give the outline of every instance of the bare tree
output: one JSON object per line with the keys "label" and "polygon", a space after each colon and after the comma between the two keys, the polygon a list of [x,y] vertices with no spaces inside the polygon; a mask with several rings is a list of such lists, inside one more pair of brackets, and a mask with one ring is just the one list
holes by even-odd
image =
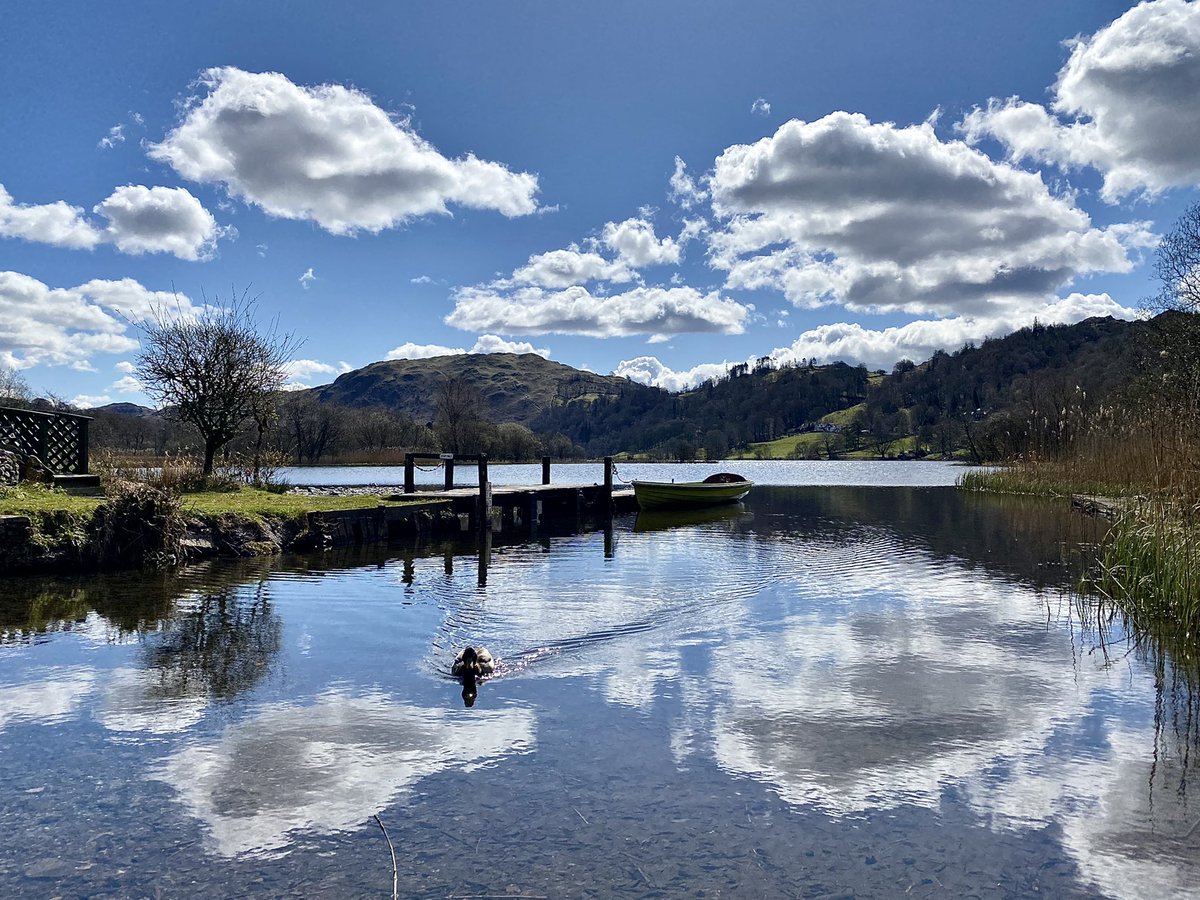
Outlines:
{"label": "bare tree", "polygon": [[467,453],[477,448],[483,424],[482,407],[477,388],[461,377],[455,376],[447,379],[439,386],[436,397],[436,410],[435,429],[444,449],[454,453]]}
{"label": "bare tree", "polygon": [[1200,203],[1188,207],[1169,233],[1163,237],[1156,251],[1154,273],[1161,283],[1160,293],[1147,304],[1156,311],[1173,310],[1188,312],[1200,312]]}
{"label": "bare tree", "polygon": [[289,393],[281,403],[281,430],[293,448],[296,455],[297,464],[317,464],[322,456],[336,451],[343,434],[346,417],[344,410],[332,404],[322,403],[309,391]]}
{"label": "bare tree", "polygon": [[280,334],[276,321],[261,329],[255,315],[255,302],[244,293],[225,306],[212,305],[195,314],[180,314],[180,310],[157,309],[150,320],[142,323],[143,345],[137,359],[137,377],[147,392],[175,419],[195,425],[204,442],[203,475],[211,475],[215,453],[237,436],[245,421],[262,415],[269,396],[280,389],[287,377],[285,366],[301,343],[291,333]]}
{"label": "bare tree", "polygon": [[32,398],[32,394],[27,382],[17,369],[6,366],[0,365],[0,403],[6,405],[26,406]]}
{"label": "bare tree", "polygon": [[1150,397],[1163,404],[1165,412],[1188,436],[1183,443],[1194,452],[1196,437],[1200,432],[1200,202],[1190,206],[1160,242],[1156,251],[1154,271],[1161,285],[1159,294],[1144,304],[1154,311],[1164,311],[1175,314],[1159,316],[1154,320],[1161,354],[1161,377]]}

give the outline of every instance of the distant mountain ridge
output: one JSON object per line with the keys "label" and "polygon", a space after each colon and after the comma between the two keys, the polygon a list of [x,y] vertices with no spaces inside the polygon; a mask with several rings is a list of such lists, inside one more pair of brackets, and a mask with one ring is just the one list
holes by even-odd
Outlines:
{"label": "distant mountain ridge", "polygon": [[1130,382],[1139,370],[1139,350],[1154,331],[1153,321],[1131,322],[1109,318],[1093,318],[1071,325],[1033,326],[950,353],[941,352],[918,364],[898,365],[893,372],[869,377],[865,368],[843,364],[775,366],[768,361],[733,367],[729,375],[676,394],[618,377],[587,372],[531,354],[474,354],[378,362],[345,374],[331,384],[311,389],[319,400],[353,408],[383,407],[427,423],[435,418],[437,391],[447,378],[458,377],[478,390],[484,417],[492,423],[517,422],[540,434],[562,434],[592,455],[620,452],[684,453],[688,447],[703,447],[711,454],[797,432],[835,411],[854,409],[863,428],[927,432],[941,422],[1045,406],[1077,388],[1095,401]]}
{"label": "distant mountain ridge", "polygon": [[[532,354],[467,354],[377,362],[344,374],[331,383],[288,395],[340,423],[329,432],[341,447],[369,446],[351,434],[369,418],[353,412],[382,410],[418,429],[436,421],[439,390],[451,378],[461,380],[479,400],[478,416],[495,426],[511,422],[527,427],[549,445],[595,456],[622,452],[647,453],[657,458],[691,458],[701,449],[710,459],[829,426],[826,432],[844,432],[847,449],[891,436],[915,436],[915,445],[950,453],[992,429],[996,448],[1011,435],[1025,434],[1033,421],[1055,422],[1064,408],[1088,409],[1159,366],[1154,336],[1164,318],[1140,322],[1095,317],[1073,325],[1032,326],[949,353],[940,351],[921,363],[901,362],[889,373],[869,373],[864,366],[810,363],[779,365],[766,358],[733,366],[727,374],[678,394],[616,376],[582,370]],[[116,403],[86,411],[96,417],[92,432],[100,445],[134,449],[190,445],[195,439],[156,411],[131,403]],[[285,403],[275,439],[284,447],[306,426],[302,406]],[[416,439],[372,436],[369,441]],[[402,445],[374,443],[375,449]]]}

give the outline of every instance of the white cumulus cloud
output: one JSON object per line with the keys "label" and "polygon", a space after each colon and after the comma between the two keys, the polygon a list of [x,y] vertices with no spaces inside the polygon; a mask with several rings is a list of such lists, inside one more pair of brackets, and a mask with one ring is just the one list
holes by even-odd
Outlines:
{"label": "white cumulus cloud", "polygon": [[319,375],[334,375],[339,374],[339,369],[333,365],[310,359],[295,359],[286,364],[285,369],[290,379],[295,382],[307,382]]}
{"label": "white cumulus cloud", "polygon": [[150,187],[139,185],[126,185],[115,189],[110,196],[95,207],[94,212],[110,220],[103,236],[122,252],[133,255],[164,252],[189,261],[212,259],[218,239],[236,234],[232,228],[218,226],[215,219],[191,193],[184,188]]}
{"label": "white cumulus cloud", "polygon": [[78,249],[91,249],[103,241],[103,234],[87,220],[84,211],[61,200],[46,204],[16,204],[8,191],[0,183],[0,236],[8,237]]}
{"label": "white cumulus cloud", "polygon": [[202,94],[189,100],[181,122],[159,143],[148,148],[150,157],[170,164],[184,179],[222,185],[229,193],[282,218],[314,221],[331,233],[377,232],[419,216],[447,213],[449,204],[496,211],[510,217],[536,213],[537,176],[469,155],[450,160],[417,134],[409,122],[387,112],[361,91],[335,84],[310,87],[296,85],[280,73],[253,73],[226,66],[205,71],[198,82]]}
{"label": "white cumulus cloud", "polygon": [[521,285],[533,285],[546,288],[561,288],[584,284],[589,281],[604,281],[624,283],[634,280],[635,274],[624,260],[610,261],[596,253],[584,251],[572,243],[568,248],[550,251],[531,256],[526,264],[514,271],[511,278],[496,282],[496,286]]}
{"label": "white cumulus cloud", "polygon": [[529,342],[517,341],[508,341],[496,335],[486,334],[480,336],[470,351],[475,354],[502,353],[521,354],[532,353],[547,359],[551,358],[549,348],[538,348]]}
{"label": "white cumulus cloud", "polygon": [[156,308],[186,313],[194,309],[186,295],[151,291],[132,279],[112,280],[95,279],[73,288],[53,288],[30,276],[12,271],[0,271],[0,364],[20,368],[39,364],[87,367],[97,353],[124,353],[137,349],[138,343],[128,333],[131,321],[139,321]]}
{"label": "white cumulus cloud", "polygon": [[385,359],[420,359],[453,355],[499,353],[511,353],[516,354],[533,353],[549,360],[551,352],[548,348],[538,348],[528,342],[519,342],[509,341],[492,334],[485,334],[480,336],[470,350],[433,344],[419,344],[408,342],[393,349],[386,354]]}
{"label": "white cumulus cloud", "polygon": [[618,294],[597,296],[581,285],[554,291],[533,287],[506,292],[484,286],[458,289],[454,292],[455,308],[445,319],[446,324],[465,330],[531,335],[554,333],[606,337],[646,334],[674,334],[694,332],[736,334],[743,332],[750,311],[745,306],[716,292],[702,293],[694,288],[685,286],[665,288],[637,286]]}
{"label": "white cumulus cloud", "polygon": [[407,342],[390,350],[385,356],[386,360],[407,359],[422,359],[454,355],[463,355],[468,352],[463,348],[455,348],[434,344],[419,344],[412,342]]}
{"label": "white cumulus cloud", "polygon": [[658,387],[675,392],[691,389],[707,380],[721,377],[728,373],[731,364],[726,362],[700,364],[688,370],[674,371],[655,357],[651,356],[644,356],[621,361],[613,371],[613,375],[624,377],[639,383]]}
{"label": "white cumulus cloud", "polygon": [[632,267],[639,269],[649,265],[678,264],[681,258],[681,245],[671,237],[657,238],[652,223],[644,218],[631,218],[619,223],[608,222],[604,227],[601,238],[604,244]]}
{"label": "white cumulus cloud", "polygon": [[1137,311],[1120,305],[1107,294],[1096,295],[1072,293],[1068,297],[998,316],[982,317],[959,317],[916,321],[900,326],[874,330],[857,323],[826,324],[804,332],[789,346],[775,349],[770,355],[778,363],[793,363],[803,359],[814,359],[822,363],[841,361],[853,364],[863,363],[870,368],[889,368],[902,357],[921,362],[938,350],[954,351],[967,342],[978,342],[990,337],[1000,337],[1037,320],[1043,324],[1072,324],[1094,316],[1132,319]]}
{"label": "white cumulus cloud", "polygon": [[303,290],[308,290],[311,285],[317,278],[314,273],[313,268],[309,266],[306,271],[299,276],[298,281]]}
{"label": "white cumulus cloud", "polygon": [[0,184],[0,237],[9,237],[75,249],[90,249],[107,242],[125,254],[169,253],[181,259],[199,262],[213,257],[217,240],[237,234],[233,228],[219,226],[214,218],[192,194],[183,188],[152,187],[127,185],[116,188],[111,195],[93,208],[93,212],[107,219],[107,225],[102,227],[87,218],[83,209],[61,201],[44,204],[17,204]]}
{"label": "white cumulus cloud", "polygon": [[94,395],[80,394],[71,399],[70,405],[78,409],[90,409],[102,406],[112,402],[112,398],[108,395]]}
{"label": "white cumulus cloud", "polygon": [[771,103],[764,98],[758,97],[752,104],[750,108],[751,113],[757,115],[766,116],[770,114],[771,110]]}
{"label": "white cumulus cloud", "polygon": [[144,390],[143,386],[133,375],[125,375],[110,385],[110,389],[114,390],[122,394],[141,394]]}
{"label": "white cumulus cloud", "polygon": [[1048,301],[1081,274],[1127,271],[1132,268],[1129,249],[1147,246],[1154,240],[1144,222],[1097,228],[1070,198],[1052,195],[1039,176],[993,160],[962,141],[940,141],[931,121],[907,127],[872,122],[860,114],[836,112],[814,122],[790,121],[756,144],[731,146],[717,159],[711,181],[713,207],[721,222],[708,235],[711,265],[726,271],[728,288],[781,290],[796,306],[843,305],[854,311],[989,317]]}
{"label": "white cumulus cloud", "polygon": [[1154,0],[1134,7],[1093,35],[1072,40],[1070,57],[1058,74],[1049,109],[1017,98],[992,99],[986,107],[970,112],[958,125],[970,142],[992,136],[1006,145],[1010,159],[1050,163],[1064,168],[1090,166],[1104,174],[1102,197],[1112,203],[1138,191],[1158,192],[1170,187],[1200,184],[1200,107],[1195,100],[1200,94],[1200,3],[1177,0]]}

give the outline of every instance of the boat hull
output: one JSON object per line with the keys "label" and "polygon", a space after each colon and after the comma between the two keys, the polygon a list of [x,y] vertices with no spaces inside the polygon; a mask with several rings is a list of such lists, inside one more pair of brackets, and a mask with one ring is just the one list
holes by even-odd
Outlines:
{"label": "boat hull", "polygon": [[753,482],[746,481],[727,483],[688,482],[678,483],[648,482],[634,480],[632,484],[640,509],[682,509],[699,508],[737,502],[748,494]]}

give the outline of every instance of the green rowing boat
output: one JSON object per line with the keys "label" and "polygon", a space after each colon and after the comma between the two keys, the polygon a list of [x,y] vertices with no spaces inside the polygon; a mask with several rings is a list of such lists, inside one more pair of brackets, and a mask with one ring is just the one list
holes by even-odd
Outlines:
{"label": "green rowing boat", "polygon": [[730,476],[723,476],[723,480],[708,480],[701,482],[654,482],[634,480],[632,484],[640,509],[674,509],[703,507],[736,502],[745,497],[753,486],[752,482],[736,476],[737,480],[731,480]]}

